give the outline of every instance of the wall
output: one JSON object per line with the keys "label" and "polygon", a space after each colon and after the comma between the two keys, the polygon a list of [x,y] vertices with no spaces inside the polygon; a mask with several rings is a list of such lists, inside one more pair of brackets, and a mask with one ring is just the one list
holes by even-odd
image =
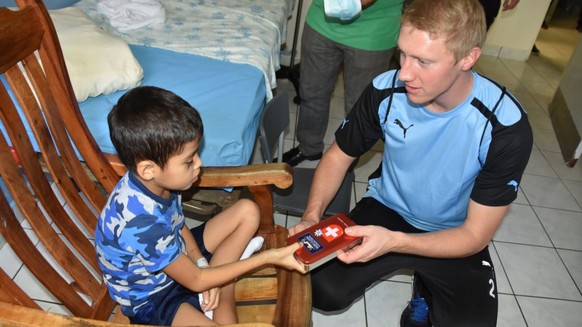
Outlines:
{"label": "wall", "polygon": [[576,47],[568,63],[560,80],[559,86],[549,107],[550,116],[561,150],[564,160],[568,166],[573,166],[582,154],[582,140],[580,131],[582,131],[582,95],[580,92],[580,85],[582,85],[582,38],[579,39]]}
{"label": "wall", "polygon": [[[496,56],[524,61],[529,57],[532,48],[551,1],[552,0],[520,0],[520,3],[512,10],[505,12],[501,11],[496,20],[489,31],[486,43],[483,48],[483,53],[487,55]],[[300,0],[295,0],[295,6],[293,15],[289,21],[287,35],[287,53],[283,53],[282,58],[282,64],[289,65],[289,55],[292,45],[298,6]],[[313,0],[303,0],[302,11],[295,64],[300,61],[300,54],[301,34],[303,30],[304,18],[306,12]]]}
{"label": "wall", "polygon": [[521,0],[517,7],[512,10],[500,12],[496,20],[489,30],[485,46],[483,48],[483,53],[487,55],[524,61],[529,57],[532,48],[539,32],[540,28],[550,4],[551,0]]}

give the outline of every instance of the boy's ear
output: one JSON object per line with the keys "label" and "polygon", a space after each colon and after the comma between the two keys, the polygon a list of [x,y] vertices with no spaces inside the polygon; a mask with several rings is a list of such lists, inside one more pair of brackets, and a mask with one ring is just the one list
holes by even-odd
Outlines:
{"label": "boy's ear", "polygon": [[462,60],[463,64],[462,65],[462,70],[467,71],[471,69],[475,64],[479,58],[481,54],[481,49],[477,47],[473,47],[470,51]]}
{"label": "boy's ear", "polygon": [[138,162],[136,166],[136,171],[139,177],[143,179],[148,181],[153,179],[154,177],[154,172],[155,166],[156,166],[154,162],[150,160],[143,160],[139,162]]}

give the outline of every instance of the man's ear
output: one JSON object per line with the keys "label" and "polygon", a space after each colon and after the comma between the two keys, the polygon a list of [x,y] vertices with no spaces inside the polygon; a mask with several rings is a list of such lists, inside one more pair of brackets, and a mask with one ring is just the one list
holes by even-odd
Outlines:
{"label": "man's ear", "polygon": [[156,166],[154,162],[150,160],[143,160],[139,162],[138,162],[136,166],[136,171],[138,176],[143,179],[147,181],[152,180],[154,177],[154,170]]}
{"label": "man's ear", "polygon": [[475,64],[479,58],[481,54],[481,49],[477,47],[473,47],[470,51],[462,60],[461,58],[462,63],[462,67],[461,67],[463,71],[467,71],[471,69]]}

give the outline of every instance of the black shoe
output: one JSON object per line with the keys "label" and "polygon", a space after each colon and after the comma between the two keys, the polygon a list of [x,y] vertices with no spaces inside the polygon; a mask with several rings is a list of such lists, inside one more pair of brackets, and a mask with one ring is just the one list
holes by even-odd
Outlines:
{"label": "black shoe", "polygon": [[531,51],[531,54],[535,55],[539,55],[540,53],[540,51],[535,44],[534,44]]}
{"label": "black shoe", "polygon": [[305,160],[317,160],[321,159],[322,155],[322,153],[321,153],[314,155],[309,156],[302,154],[298,148],[299,147],[296,147],[283,154],[283,161],[293,167],[297,165]]}

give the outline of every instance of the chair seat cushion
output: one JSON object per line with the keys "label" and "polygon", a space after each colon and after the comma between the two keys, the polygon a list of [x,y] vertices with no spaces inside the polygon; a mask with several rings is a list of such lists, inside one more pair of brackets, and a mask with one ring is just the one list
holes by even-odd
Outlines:
{"label": "chair seat cushion", "polygon": [[[315,169],[309,168],[302,168],[294,167],[293,185],[286,189],[281,189],[273,188],[273,194],[275,206],[279,209],[297,213],[303,213],[315,171]],[[355,177],[353,171],[349,170],[336,195],[324,213],[327,217],[339,213],[348,213],[350,208],[350,204],[353,182]]]}

